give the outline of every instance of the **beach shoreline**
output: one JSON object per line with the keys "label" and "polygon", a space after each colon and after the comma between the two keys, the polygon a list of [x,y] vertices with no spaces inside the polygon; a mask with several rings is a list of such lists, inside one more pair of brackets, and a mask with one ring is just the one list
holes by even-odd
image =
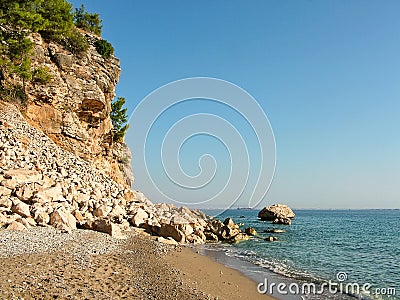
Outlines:
{"label": "beach shoreline", "polygon": [[0,299],[7,299],[167,299],[272,299],[274,298],[257,293],[257,283],[238,271],[218,263],[186,246],[161,244],[140,230],[132,230],[127,240],[116,240],[105,234],[86,230],[75,230],[72,234],[62,233],[52,228],[33,228],[24,232],[0,230],[0,263],[1,267],[0,278]]}

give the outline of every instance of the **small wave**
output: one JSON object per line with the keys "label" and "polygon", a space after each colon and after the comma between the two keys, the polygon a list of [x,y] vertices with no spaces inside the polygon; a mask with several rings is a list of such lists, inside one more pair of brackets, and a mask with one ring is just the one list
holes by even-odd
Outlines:
{"label": "small wave", "polygon": [[323,280],[305,272],[303,272],[292,267],[287,261],[274,259],[269,259],[263,258],[258,256],[256,252],[252,250],[242,249],[235,248],[230,245],[223,245],[221,244],[216,247],[212,246],[211,248],[207,247],[209,249],[223,251],[227,256],[249,262],[255,265],[279,275],[290,278],[298,280],[310,281],[315,282],[323,282]]}

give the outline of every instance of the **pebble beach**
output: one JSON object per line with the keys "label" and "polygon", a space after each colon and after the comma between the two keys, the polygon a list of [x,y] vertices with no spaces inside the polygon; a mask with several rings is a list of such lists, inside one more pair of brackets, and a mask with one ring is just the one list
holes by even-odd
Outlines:
{"label": "pebble beach", "polygon": [[257,294],[256,283],[237,271],[221,265],[185,246],[162,244],[140,230],[132,230],[126,240],[120,240],[103,233],[79,229],[69,233],[64,233],[51,227],[31,228],[25,232],[4,230],[0,230],[0,299],[7,299],[272,299],[268,296]]}

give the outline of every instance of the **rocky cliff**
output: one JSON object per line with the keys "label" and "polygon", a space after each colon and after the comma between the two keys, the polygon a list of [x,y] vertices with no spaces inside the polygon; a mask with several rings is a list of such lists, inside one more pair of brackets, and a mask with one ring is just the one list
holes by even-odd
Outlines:
{"label": "rocky cliff", "polygon": [[[154,235],[158,235],[160,240],[167,243],[203,243],[207,240],[222,240],[234,242],[249,238],[229,218],[223,223],[217,220],[210,221],[204,213],[164,203],[153,204],[142,193],[132,190],[133,176],[130,167],[131,153],[125,144],[113,141],[112,126],[110,118],[111,102],[115,95],[114,91],[120,75],[119,61],[114,57],[105,60],[93,46],[98,37],[84,32],[90,44],[88,51],[78,56],[71,54],[59,45],[45,41],[38,33],[30,36],[36,47],[31,61],[34,67],[45,67],[51,75],[51,80],[45,83],[32,81],[24,84],[27,96],[26,106],[19,110],[15,105],[0,100],[0,226],[12,230],[23,230],[36,226],[52,226],[68,232],[77,228],[86,228],[108,233],[115,237],[122,238],[131,227],[139,227]],[[11,82],[17,78],[6,78]]]}
{"label": "rocky cliff", "polygon": [[31,81],[26,84],[27,103],[26,110],[26,118],[29,123],[43,132],[62,148],[97,166],[98,169],[108,174],[117,182],[129,187],[133,184],[133,176],[130,167],[131,153],[124,143],[114,143],[112,137],[112,126],[110,118],[111,102],[115,95],[115,88],[121,72],[119,60],[113,56],[107,59],[103,58],[95,49],[94,44],[98,37],[88,33],[84,33],[90,45],[87,51],[79,55],[73,55],[58,44],[47,42],[37,33],[29,36],[34,43],[34,50],[31,58],[33,67],[45,67],[51,75],[51,81],[44,83],[36,81]]}

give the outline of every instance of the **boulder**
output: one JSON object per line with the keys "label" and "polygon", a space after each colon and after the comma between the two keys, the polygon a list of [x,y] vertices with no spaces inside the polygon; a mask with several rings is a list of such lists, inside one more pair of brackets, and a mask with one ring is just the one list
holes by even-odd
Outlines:
{"label": "boulder", "polygon": [[12,192],[12,190],[7,188],[3,186],[0,186],[0,197],[5,196],[10,196]]}
{"label": "boulder", "polygon": [[249,240],[249,236],[246,234],[242,232],[239,233],[229,240],[228,242],[233,243],[237,243],[243,241]]}
{"label": "boulder", "polygon": [[21,202],[19,202],[12,206],[12,212],[16,213],[21,216],[24,217],[29,217],[31,215],[30,212],[30,208],[28,204]]}
{"label": "boulder", "polygon": [[179,230],[177,225],[165,224],[161,224],[161,226],[159,230],[159,235],[166,238],[171,237],[176,241],[179,242],[185,242],[185,234],[181,231]]}
{"label": "boulder", "polygon": [[76,229],[76,220],[74,216],[64,208],[59,208],[53,212],[50,216],[50,218],[49,223],[54,227],[69,232],[74,229]]}
{"label": "boulder", "polygon": [[171,219],[171,224],[175,225],[184,224],[189,224],[189,221],[187,220],[183,217],[179,215],[174,215]]}
{"label": "boulder", "polygon": [[283,229],[274,228],[272,229],[267,229],[262,232],[266,233],[284,233],[287,231]]}
{"label": "boulder", "polygon": [[278,218],[288,218],[290,219],[295,217],[295,215],[291,209],[286,205],[280,204],[273,204],[275,205],[264,207],[258,214],[258,216],[261,220],[266,221],[273,221]]}
{"label": "boulder", "polygon": [[22,231],[27,229],[22,223],[15,221],[13,221],[7,228],[7,230],[11,230]]}
{"label": "boulder", "polygon": [[145,223],[145,220],[148,219],[149,215],[148,214],[144,209],[140,208],[139,207],[131,218],[130,221],[133,226],[138,227]]}
{"label": "boulder", "polygon": [[195,209],[191,210],[192,213],[202,220],[207,220],[207,215],[202,211],[200,210]]}
{"label": "boulder", "polygon": [[179,230],[183,232],[185,236],[187,236],[191,235],[194,231],[193,227],[189,224],[179,224],[178,227]]}
{"label": "boulder", "polygon": [[245,233],[250,236],[256,236],[257,234],[256,230],[252,227],[247,228],[245,229]]}
{"label": "boulder", "polygon": [[234,227],[230,227],[226,225],[222,227],[220,233],[219,238],[223,240],[229,240],[231,239],[240,233],[240,230]]}
{"label": "boulder", "polygon": [[106,220],[102,219],[104,220],[95,220],[94,222],[90,222],[89,229],[95,230],[101,232],[106,233],[117,239],[125,239],[128,237],[122,233],[122,227],[120,224],[116,224],[110,221],[111,220]]}
{"label": "boulder", "polygon": [[216,242],[218,241],[218,236],[212,232],[208,231],[207,231],[205,232],[204,232],[206,239],[206,240]]}
{"label": "boulder", "polygon": [[126,213],[124,209],[119,205],[115,205],[110,213],[110,216],[115,217],[124,216]]}
{"label": "boulder", "polygon": [[12,205],[12,201],[7,197],[0,197],[0,207],[3,207],[7,209],[11,209]]}
{"label": "boulder", "polygon": [[199,236],[195,234],[191,234],[193,235],[186,236],[186,242],[188,242],[194,244],[203,244],[204,242],[204,240]]}
{"label": "boulder", "polygon": [[45,203],[62,200],[64,198],[62,192],[62,188],[60,184],[57,184],[53,187],[47,188],[40,191],[35,195],[36,201],[35,199],[36,202]]}
{"label": "boulder", "polygon": [[221,228],[225,225],[219,220],[213,220],[207,224],[207,230],[218,236],[221,230]]}
{"label": "boulder", "polygon": [[31,186],[30,184],[24,184],[18,188],[15,193],[16,196],[19,200],[24,201],[28,201],[33,197],[34,191]]}
{"label": "boulder", "polygon": [[158,237],[157,240],[159,242],[164,243],[162,244],[178,245],[178,242],[176,241],[172,238],[170,238]]}
{"label": "boulder", "polygon": [[50,219],[50,216],[45,212],[40,212],[36,215],[35,220],[39,226],[45,226],[49,223]]}
{"label": "boulder", "polygon": [[223,223],[225,225],[231,228],[235,228],[236,226],[236,225],[232,219],[230,218],[226,218]]}
{"label": "boulder", "polygon": [[6,225],[7,223],[8,225],[8,220],[1,212],[0,214],[0,227],[2,227]]}
{"label": "boulder", "polygon": [[291,219],[289,218],[277,218],[271,223],[275,224],[290,225],[291,225]]}
{"label": "boulder", "polygon": [[81,212],[79,211],[74,211],[73,214],[75,218],[76,219],[78,224],[82,225],[83,224],[85,219]]}
{"label": "boulder", "polygon": [[5,187],[5,188],[13,190],[17,187],[18,183],[19,182],[15,179],[6,179],[1,181],[1,186]]}
{"label": "boulder", "polygon": [[37,224],[33,218],[29,217],[30,218],[21,218],[17,220],[16,221],[22,224],[28,229],[32,227],[35,227]]}
{"label": "boulder", "polygon": [[269,242],[273,242],[278,240],[278,238],[274,236],[270,236],[264,239],[264,240]]}
{"label": "boulder", "polygon": [[111,212],[112,208],[106,205],[101,205],[93,211],[93,215],[99,218],[103,218],[105,217]]}
{"label": "boulder", "polygon": [[194,231],[194,235],[198,236],[202,241],[203,244],[206,240],[206,237],[203,231],[203,229],[197,229]]}
{"label": "boulder", "polygon": [[33,170],[21,169],[12,169],[14,170],[9,170],[4,172],[4,177],[7,179],[12,179],[16,180],[18,184],[28,182],[37,182],[41,180],[42,179],[42,175],[37,171]]}

